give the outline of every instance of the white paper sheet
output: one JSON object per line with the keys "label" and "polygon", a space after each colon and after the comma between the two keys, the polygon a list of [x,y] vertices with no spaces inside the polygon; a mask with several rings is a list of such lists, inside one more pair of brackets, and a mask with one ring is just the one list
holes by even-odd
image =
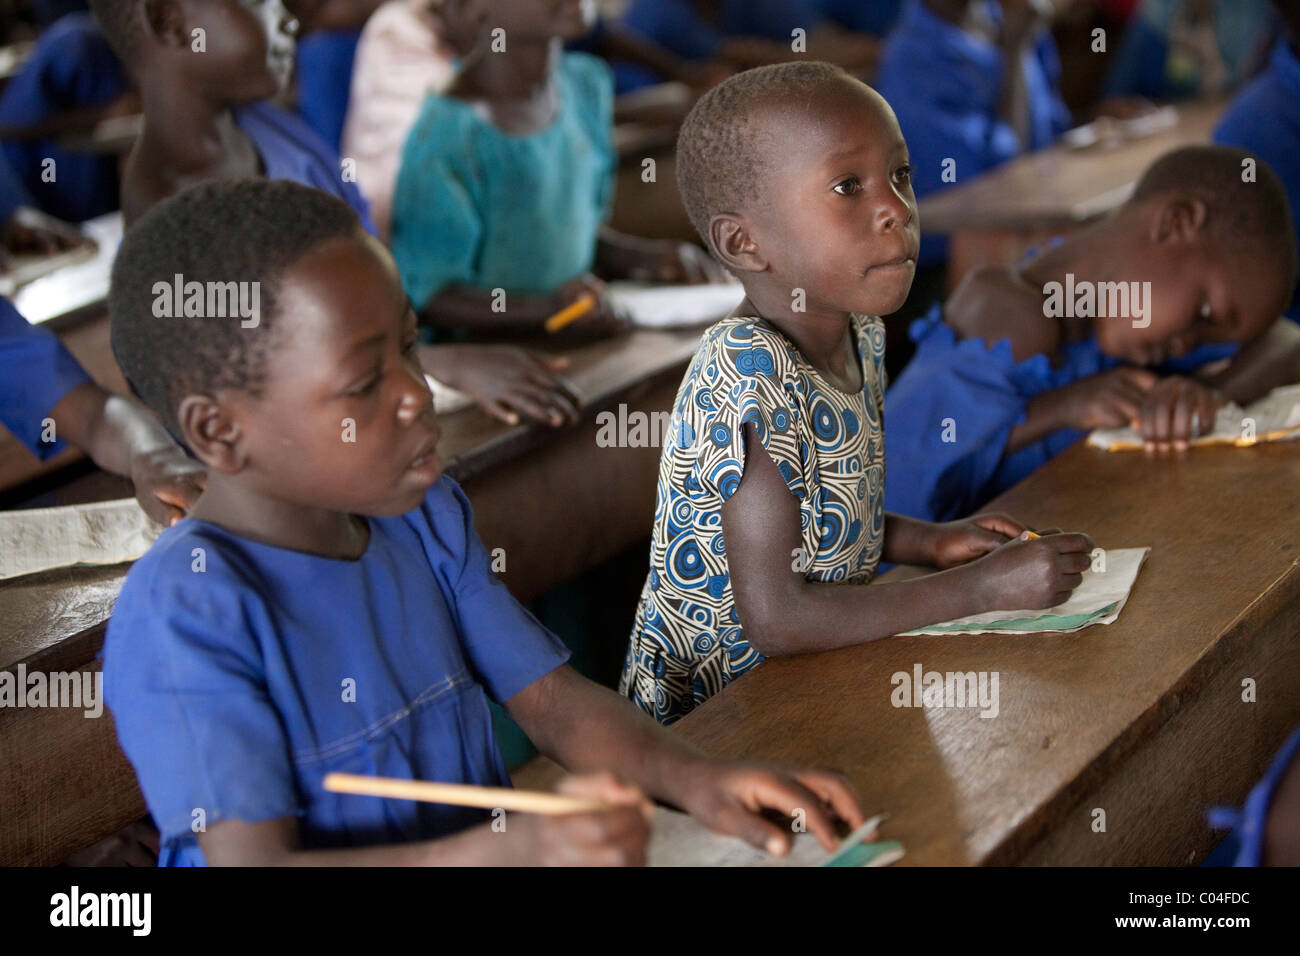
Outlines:
{"label": "white paper sheet", "polygon": [[724,317],[744,299],[744,288],[736,282],[695,285],[669,285],[623,282],[614,282],[609,285],[609,295],[612,301],[629,312],[637,326],[647,328],[669,328],[694,326],[714,322]]}
{"label": "white paper sheet", "polygon": [[[1300,385],[1290,385],[1277,388],[1245,408],[1231,402],[1219,410],[1212,431],[1190,441],[1189,445],[1229,444],[1239,446],[1246,446],[1269,441],[1300,439]],[[1143,440],[1136,430],[1129,428],[1095,430],[1087,437],[1090,445],[1112,451],[1142,449]]]}
{"label": "white paper sheet", "polygon": [[921,635],[1072,632],[1094,624],[1108,624],[1117,619],[1127,600],[1149,548],[1105,550],[1105,572],[1084,571],[1081,583],[1066,601],[1055,607],[1044,610],[991,611],[908,631],[906,635]]}
{"label": "white paper sheet", "polygon": [[[790,852],[785,857],[775,857],[736,838],[714,833],[685,814],[658,806],[655,812],[647,858],[648,866],[711,867],[780,867],[821,866],[840,854],[856,837],[852,836],[834,853],[828,853],[811,833],[794,834]],[[887,844],[877,844],[881,851],[870,860],[868,866],[885,866],[901,858],[903,854],[902,846],[892,842]],[[877,828],[885,816],[881,815],[874,818],[862,829],[868,831]],[[854,835],[860,840],[863,833]]]}
{"label": "white paper sheet", "polygon": [[79,505],[0,512],[0,580],[50,569],[80,564],[106,565],[135,560],[145,553],[163,529],[148,518],[135,498]]}

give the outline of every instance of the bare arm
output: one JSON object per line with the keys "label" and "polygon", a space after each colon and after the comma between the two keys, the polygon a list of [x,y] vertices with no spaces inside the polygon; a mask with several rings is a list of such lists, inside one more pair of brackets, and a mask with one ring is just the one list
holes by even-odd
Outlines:
{"label": "bare arm", "polygon": [[1227,400],[1247,405],[1278,386],[1300,382],[1300,325],[1281,317],[1262,336],[1243,347],[1226,367],[1218,372],[1201,377],[1203,383],[1220,391]]}
{"label": "bare arm", "polygon": [[[752,425],[746,425],[746,464],[739,489],[722,507],[723,528],[737,609],[748,641],[767,657],[831,649],[866,642],[928,624],[998,608],[1054,606],[1070,594],[1087,565],[1091,542],[1081,534],[1052,534],[1030,541],[1013,541],[973,562],[908,581],[879,581],[866,586],[842,586],[808,581],[791,567],[791,552],[801,547],[799,511],[775,464],[762,448]],[[891,557],[924,556],[923,528],[893,518],[887,528],[902,529],[909,540],[891,549]]]}

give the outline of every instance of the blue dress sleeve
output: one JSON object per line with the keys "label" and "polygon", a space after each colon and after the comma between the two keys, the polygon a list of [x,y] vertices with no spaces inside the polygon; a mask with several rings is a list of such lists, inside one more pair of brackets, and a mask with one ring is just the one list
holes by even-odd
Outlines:
{"label": "blue dress sleeve", "polygon": [[887,478],[885,488],[885,510],[925,520],[944,521],[968,514],[982,503],[982,492],[999,469],[1011,429],[1025,419],[1025,401],[1016,381],[1017,370],[1008,340],[989,348],[979,339],[956,340],[952,330],[939,319],[937,306],[930,316],[913,324],[913,336],[918,342],[917,353],[885,396]]}
{"label": "blue dress sleeve", "polygon": [[0,226],[7,222],[20,206],[33,206],[32,201],[20,179],[2,152],[0,152]]}
{"label": "blue dress sleeve", "polygon": [[448,114],[458,107],[431,93],[406,143],[394,193],[391,247],[405,290],[419,310],[451,283],[472,282],[478,271],[484,232],[478,173],[473,169],[471,131],[453,122]]}
{"label": "blue dress sleeve", "polygon": [[678,56],[688,60],[705,60],[714,56],[723,39],[722,33],[704,23],[697,17],[688,0],[634,0],[623,16],[623,24],[629,29],[666,48]]}
{"label": "blue dress sleeve", "polygon": [[700,433],[681,437],[695,443],[695,470],[700,490],[725,502],[738,490],[744,471],[746,451],[745,425],[752,423],[764,450],[776,465],[791,494],[802,500],[807,494],[804,467],[808,457],[808,443],[802,436],[808,425],[798,387],[799,373],[783,339],[753,323],[723,326],[715,347],[705,356],[696,378],[694,391],[681,395],[682,401],[695,404]]}
{"label": "blue dress sleeve", "polygon": [[276,627],[271,610],[252,571],[224,558],[216,544],[205,548],[202,588],[194,585],[193,544],[207,539],[191,534],[181,538],[179,525],[168,532],[130,572],[109,623],[104,650],[105,693],[123,750],[133,765],[151,812],[163,835],[190,835],[198,818],[208,826],[225,819],[255,823],[299,814],[300,804],[293,776],[292,755],[280,716],[269,696],[258,635]]}
{"label": "blue dress sleeve", "polygon": [[474,528],[471,505],[457,483],[449,477],[443,477],[434,487],[419,510],[411,516],[456,617],[459,638],[467,656],[490,696],[502,705],[521,690],[567,661],[570,651],[510,594],[503,582],[491,569],[491,559]]}
{"label": "blue dress sleeve", "polygon": [[5,298],[0,298],[0,422],[41,460],[47,459],[62,451],[67,445],[58,435],[57,422],[55,430],[56,442],[43,441],[43,421],[63,397],[73,389],[92,380],[57,338],[47,330],[33,326]]}

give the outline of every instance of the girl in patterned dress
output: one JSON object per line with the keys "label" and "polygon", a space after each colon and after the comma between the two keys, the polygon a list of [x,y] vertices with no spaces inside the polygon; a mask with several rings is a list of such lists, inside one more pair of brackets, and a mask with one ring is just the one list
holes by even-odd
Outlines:
{"label": "girl in patterned dress", "polygon": [[[1002,608],[1050,607],[1067,598],[1088,565],[1091,542],[1082,534],[1053,533],[1029,541],[1023,524],[996,513],[938,525],[884,513],[884,328],[878,316],[899,308],[910,286],[920,237],[905,144],[889,105],[867,86],[827,63],[792,63],[740,73],[705,95],[686,119],[678,146],[678,184],[693,222],[713,253],[744,283],[746,298],[731,316],[706,331],[676,398],[671,435],[661,457],[649,572],[638,607],[619,689],[663,723],[672,723],[767,656],[834,648],[973,613]],[[870,581],[881,561],[931,565],[941,572],[919,579],[858,587]]]}

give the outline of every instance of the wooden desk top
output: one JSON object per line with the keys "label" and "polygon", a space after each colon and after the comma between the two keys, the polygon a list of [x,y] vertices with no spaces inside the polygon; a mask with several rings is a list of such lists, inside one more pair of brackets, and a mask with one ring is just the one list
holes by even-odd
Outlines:
{"label": "wooden desk top", "polygon": [[[1270,669],[1237,671],[1238,657],[1263,628],[1289,628],[1294,639],[1300,595],[1300,442],[1243,449],[1198,449],[1181,460],[1148,460],[1140,453],[1107,453],[1077,445],[989,505],[1034,525],[1087,531],[1099,547],[1152,547],[1120,620],[1071,634],[1024,636],[895,637],[844,650],[765,662],[674,726],[712,755],[831,767],[849,775],[869,812],[889,812],[887,836],[905,843],[908,864],[1008,863],[1020,860],[1052,828],[1079,828],[1089,840],[1087,814],[1075,805],[1122,767],[1124,759],[1189,708],[1217,673],[1230,683],[1223,699],[1228,716],[1215,724],[1200,754],[1182,761],[1204,760],[1204,791],[1230,766],[1258,779],[1257,754],[1215,753],[1213,744],[1253,718],[1239,699],[1241,677],[1253,676],[1286,701],[1282,722],[1300,720],[1299,702],[1287,675],[1300,674],[1293,651]],[[891,705],[892,675],[919,664],[928,672],[998,671],[1000,716],[981,719],[978,709],[896,709]],[[1171,786],[1156,770],[1142,780],[1148,802]],[[1280,737],[1255,744],[1264,756],[1280,743]]]}
{"label": "wooden desk top", "polygon": [[[84,650],[66,646],[73,635],[83,635],[108,618],[129,565],[118,565],[106,568],[67,568],[0,583],[0,671],[22,660],[47,660],[43,655],[84,656]],[[629,396],[638,386],[681,367],[695,351],[702,329],[665,330],[638,330],[625,337],[565,349],[573,361],[568,375],[588,402],[587,422],[596,410]],[[543,426],[525,425],[510,426],[494,420],[475,407],[440,416],[443,433],[439,448],[449,474],[463,483],[547,443],[555,433]],[[97,472],[60,489],[51,503],[70,503],[131,495],[130,484],[123,479]],[[0,442],[0,474],[9,469],[13,457]],[[18,445],[6,432],[2,441]]]}
{"label": "wooden desk top", "polygon": [[1101,144],[1082,149],[1071,149],[1059,144],[1018,158],[964,183],[958,168],[959,184],[922,200],[918,210],[923,234],[984,230],[1026,230],[1068,228],[1101,216],[1122,203],[1143,171],[1158,157],[1179,146],[1209,142],[1214,125],[1227,104],[1223,99],[1178,105],[1179,117],[1176,126],[1144,138],[1123,142],[1112,147]]}

